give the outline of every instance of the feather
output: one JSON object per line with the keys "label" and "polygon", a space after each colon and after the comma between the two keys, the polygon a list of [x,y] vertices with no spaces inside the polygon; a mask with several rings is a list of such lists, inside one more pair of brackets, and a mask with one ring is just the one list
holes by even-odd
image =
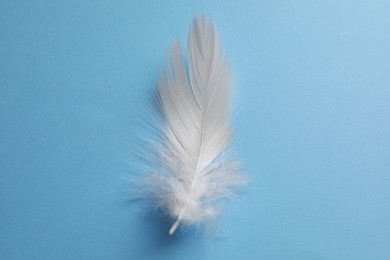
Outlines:
{"label": "feather", "polygon": [[155,97],[157,108],[155,126],[155,135],[157,142],[153,145],[151,153],[155,155],[155,168],[147,173],[146,180],[143,189],[152,195],[156,207],[172,218],[174,222],[169,232],[172,235],[180,224],[187,225],[193,225],[207,222],[215,218],[220,208],[221,199],[234,197],[236,188],[240,187],[245,184],[245,177],[240,173],[237,161],[231,153],[230,146],[232,131],[229,119],[230,99],[232,80],[230,69],[221,48],[214,24],[210,19],[203,17],[194,17],[188,38],[187,63],[183,57],[179,42],[174,43],[171,50],[171,58],[166,57],[165,68],[160,79]]}

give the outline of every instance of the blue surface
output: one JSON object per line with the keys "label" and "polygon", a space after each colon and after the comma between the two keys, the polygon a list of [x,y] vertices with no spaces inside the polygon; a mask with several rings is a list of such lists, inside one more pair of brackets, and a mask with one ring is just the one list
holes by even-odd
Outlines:
{"label": "blue surface", "polygon": [[[386,0],[272,1],[22,1],[1,0],[0,5],[0,259],[7,259],[338,259],[365,259],[386,260],[390,258],[390,3]],[[213,17],[217,24],[236,76],[233,116],[236,130],[236,145],[252,181],[246,191],[244,203],[229,204],[229,209],[219,223],[220,238],[211,241],[196,233],[183,233],[173,237],[166,235],[170,223],[144,211],[145,205],[126,203],[126,197],[131,189],[124,180],[129,174],[130,164],[138,163],[130,148],[139,132],[139,113],[143,110],[160,73],[165,53],[177,37],[184,45],[192,15],[203,12]]]}

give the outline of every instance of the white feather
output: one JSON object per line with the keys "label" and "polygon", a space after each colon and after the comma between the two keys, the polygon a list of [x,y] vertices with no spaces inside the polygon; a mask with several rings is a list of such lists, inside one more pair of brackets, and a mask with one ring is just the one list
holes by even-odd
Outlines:
{"label": "white feather", "polygon": [[158,143],[153,146],[157,167],[147,175],[147,180],[144,189],[152,194],[157,207],[176,220],[168,233],[173,234],[180,223],[188,225],[203,223],[214,218],[218,212],[220,199],[232,197],[234,189],[241,186],[245,183],[245,179],[238,171],[237,163],[228,150],[231,139],[231,128],[229,120],[230,98],[232,79],[231,72],[221,49],[214,24],[208,19],[204,17],[198,17],[193,20],[188,39],[188,65],[183,59],[179,42],[174,43],[171,52],[172,57],[166,59],[165,70],[162,74],[160,79],[156,97],[158,109],[157,116],[159,122],[156,126]]}

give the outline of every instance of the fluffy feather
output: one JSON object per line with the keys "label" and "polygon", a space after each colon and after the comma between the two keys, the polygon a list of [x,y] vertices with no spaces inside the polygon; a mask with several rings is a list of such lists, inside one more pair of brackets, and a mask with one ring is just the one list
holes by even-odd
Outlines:
{"label": "fluffy feather", "polygon": [[158,119],[156,124],[155,139],[159,141],[154,144],[152,154],[156,154],[154,171],[148,172],[144,189],[153,195],[156,206],[175,220],[173,225],[169,232],[172,235],[180,224],[189,225],[204,223],[214,218],[218,212],[220,199],[233,197],[235,188],[242,186],[245,182],[245,178],[238,171],[237,162],[228,150],[232,132],[229,120],[230,97],[232,81],[231,73],[219,42],[214,24],[208,19],[204,17],[198,17],[193,20],[188,39],[187,64],[182,56],[181,48],[178,42],[174,43],[171,50],[171,58],[166,58],[165,70],[161,76],[157,90],[156,101],[158,111],[155,115]]}

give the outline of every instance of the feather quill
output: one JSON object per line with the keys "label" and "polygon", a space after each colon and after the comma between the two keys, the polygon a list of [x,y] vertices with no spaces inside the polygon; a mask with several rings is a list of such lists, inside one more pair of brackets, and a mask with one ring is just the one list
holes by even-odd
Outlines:
{"label": "feather quill", "polygon": [[157,141],[153,146],[152,152],[155,156],[156,167],[147,174],[143,189],[152,194],[156,207],[173,218],[174,222],[168,233],[172,235],[180,224],[189,225],[204,223],[215,218],[219,210],[221,199],[233,197],[237,188],[245,184],[245,178],[238,170],[238,164],[229,148],[231,140],[232,131],[229,119],[230,99],[232,80],[230,69],[220,45],[214,24],[211,20],[205,17],[194,17],[189,33],[187,55],[188,63],[183,57],[179,43],[175,42],[171,49],[171,58],[166,57],[165,68],[160,78],[155,98],[158,110],[155,114],[157,118],[155,135]]}

